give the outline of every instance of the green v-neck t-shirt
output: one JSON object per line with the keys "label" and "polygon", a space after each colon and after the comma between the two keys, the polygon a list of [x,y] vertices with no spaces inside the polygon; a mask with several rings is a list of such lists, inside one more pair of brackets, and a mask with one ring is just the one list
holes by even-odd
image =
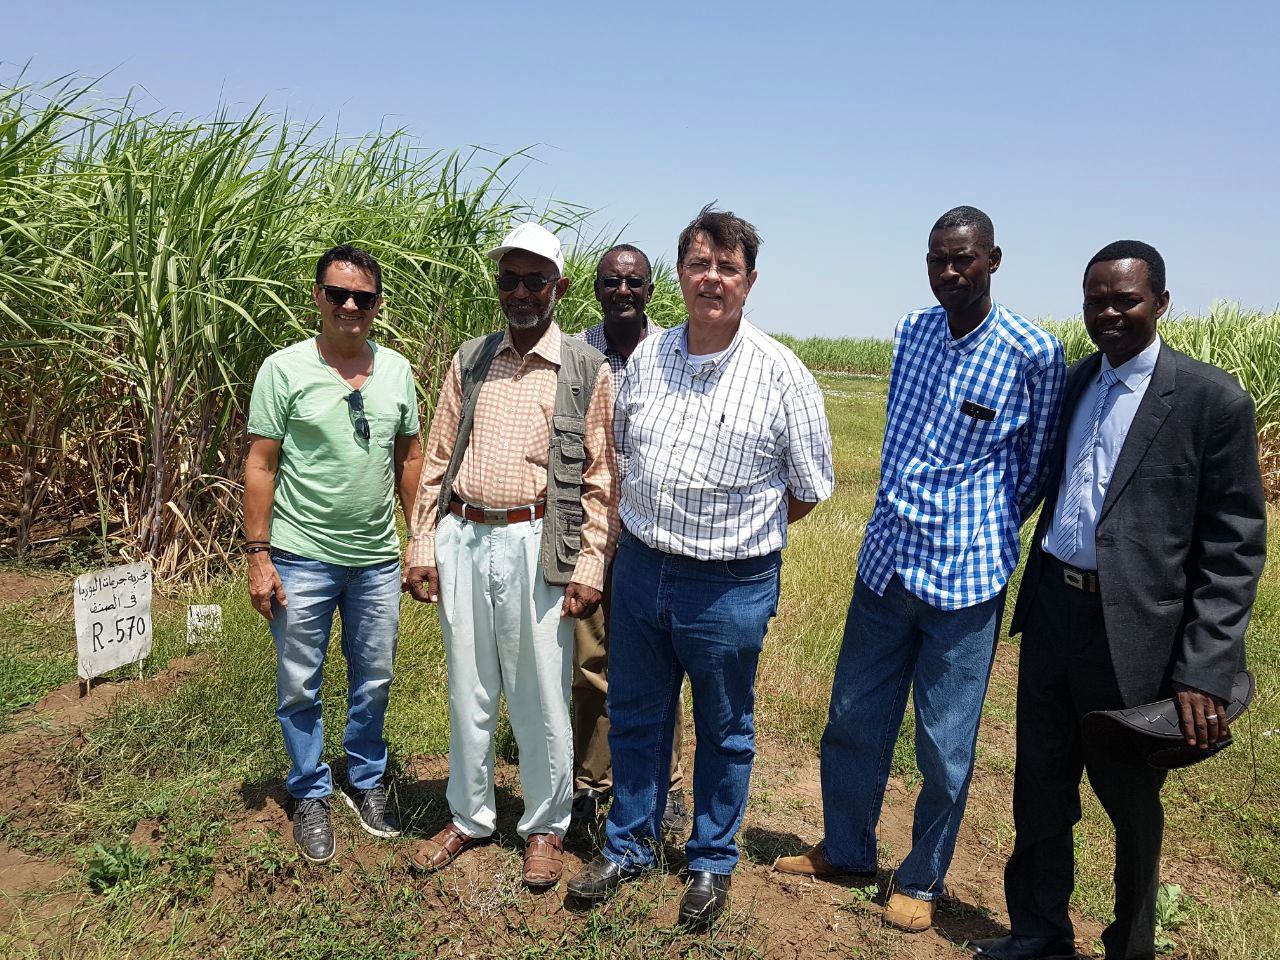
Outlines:
{"label": "green v-neck t-shirt", "polygon": [[418,404],[410,363],[397,351],[370,343],[373,353],[372,371],[360,390],[371,436],[365,441],[356,429],[357,415],[346,399],[353,389],[322,359],[315,337],[279,350],[267,358],[257,375],[251,397],[248,433],[282,441],[271,516],[270,545],[306,558],[349,567],[370,566],[398,558],[401,549],[395,523],[394,451],[396,436],[414,436],[420,429]]}

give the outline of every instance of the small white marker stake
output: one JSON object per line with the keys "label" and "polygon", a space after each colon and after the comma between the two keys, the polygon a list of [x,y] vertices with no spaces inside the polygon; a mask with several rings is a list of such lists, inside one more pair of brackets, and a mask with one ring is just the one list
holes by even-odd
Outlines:
{"label": "small white marker stake", "polygon": [[187,609],[187,645],[193,645],[219,640],[222,630],[222,611],[220,605],[213,604],[189,605]]}

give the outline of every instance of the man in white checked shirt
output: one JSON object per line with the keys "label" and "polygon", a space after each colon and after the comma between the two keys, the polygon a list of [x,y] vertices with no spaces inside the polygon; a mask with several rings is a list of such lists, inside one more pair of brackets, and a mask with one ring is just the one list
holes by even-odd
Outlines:
{"label": "man in white checked shirt", "polygon": [[590,901],[606,899],[622,882],[655,866],[680,686],[686,673],[690,680],[697,745],[693,779],[693,829],[685,850],[690,880],[679,911],[683,924],[707,925],[722,913],[739,851],[734,842],[744,812],[754,751],[754,678],[767,626],[777,607],[781,555],[788,527],[833,493],[834,481],[830,437],[821,392],[795,355],[742,319],[743,306],[756,277],[757,232],[742,218],[706,207],[680,235],[677,270],[690,321],[642,342],[631,357],[615,403],[615,442],[629,462],[621,484],[620,513],[625,528],[615,562],[612,590],[609,706],[615,789],[603,852],[568,885],[571,896]]}
{"label": "man in white checked shirt", "polygon": [[989,285],[1002,257],[988,216],[966,205],[944,213],[929,233],[928,278],[940,306],[909,313],[897,324],[880,483],[858,560],[858,575],[837,667],[821,754],[825,839],[806,854],[778,859],[777,870],[821,877],[875,873],[877,861],[876,825],[908,694],[914,692],[916,756],[924,783],[915,808],[912,848],[898,869],[884,920],[905,930],[920,931],[930,927],[966,804],[978,727],[1002,615],[1005,585],[1019,558],[1019,528],[1039,501],[1057,423],[1065,371],[1062,346],[1053,336],[992,300]]}

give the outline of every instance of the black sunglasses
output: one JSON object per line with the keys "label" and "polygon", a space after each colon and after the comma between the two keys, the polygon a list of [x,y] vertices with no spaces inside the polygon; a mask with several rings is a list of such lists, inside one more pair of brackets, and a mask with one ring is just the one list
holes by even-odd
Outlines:
{"label": "black sunglasses", "polygon": [[533,273],[521,275],[511,272],[503,272],[498,277],[497,284],[499,289],[504,292],[513,292],[522,282],[528,292],[532,294],[539,294],[547,284],[555,282],[554,279],[548,279],[537,273]]}
{"label": "black sunglasses", "polygon": [[372,308],[380,295],[374,292],[351,290],[338,286],[325,284],[321,286],[327,301],[334,306],[343,306],[349,298],[354,300],[358,310],[367,310]]}
{"label": "black sunglasses", "polygon": [[613,276],[607,276],[600,278],[599,282],[605,289],[618,289],[624,282],[630,290],[640,290],[649,283],[646,279],[634,276],[623,277]]}
{"label": "black sunglasses", "polygon": [[364,407],[362,394],[358,390],[354,390],[344,398],[352,411],[356,416],[354,424],[358,436],[362,439],[368,441],[371,436],[368,420],[364,415]]}

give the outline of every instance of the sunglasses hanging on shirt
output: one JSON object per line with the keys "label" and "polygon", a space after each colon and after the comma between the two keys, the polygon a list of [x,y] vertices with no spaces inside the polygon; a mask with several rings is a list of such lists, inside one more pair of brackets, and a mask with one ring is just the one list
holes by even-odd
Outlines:
{"label": "sunglasses hanging on shirt", "polygon": [[368,441],[371,436],[370,426],[364,412],[363,395],[357,390],[353,390],[350,394],[346,395],[345,399],[349,406],[351,412],[355,417],[354,426],[358,436],[362,439]]}

